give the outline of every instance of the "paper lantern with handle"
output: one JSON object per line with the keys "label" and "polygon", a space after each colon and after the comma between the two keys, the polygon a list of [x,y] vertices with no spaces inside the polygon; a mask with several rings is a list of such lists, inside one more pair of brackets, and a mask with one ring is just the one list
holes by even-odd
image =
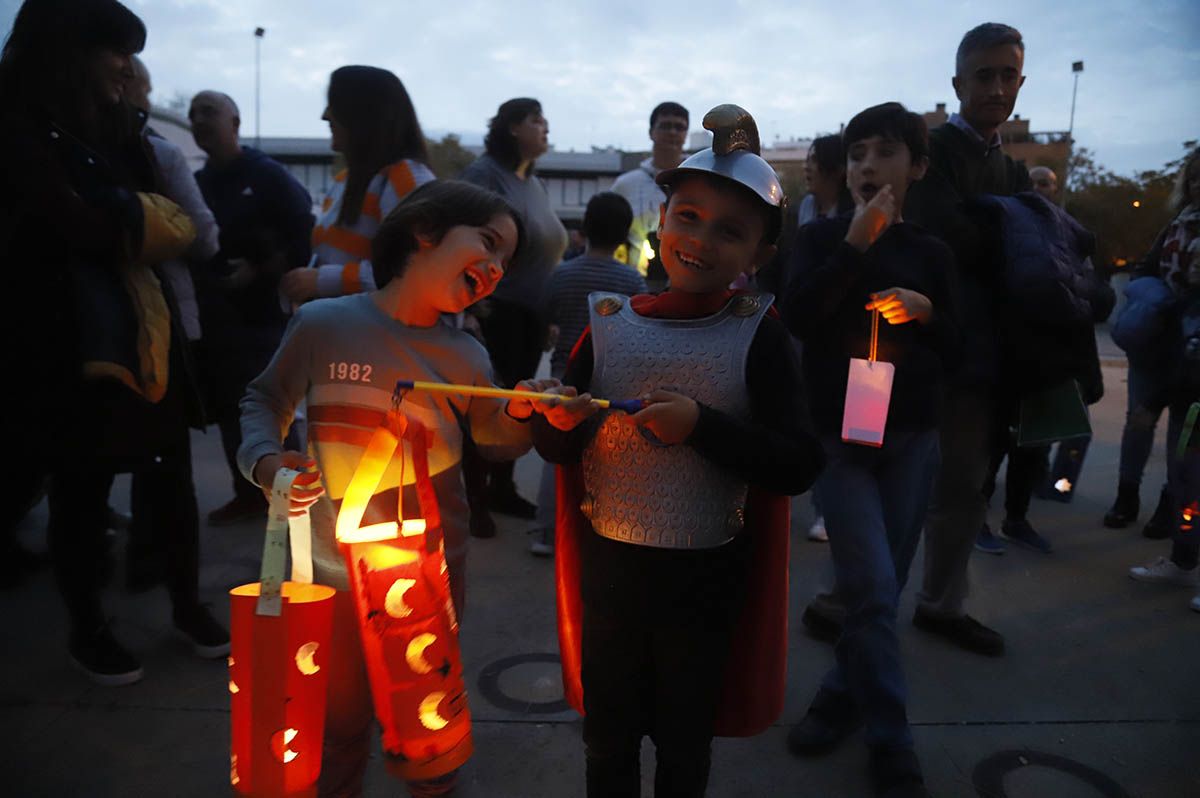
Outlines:
{"label": "paper lantern with handle", "polygon": [[870,347],[867,359],[850,358],[841,435],[841,441],[880,448],[883,444],[894,375],[894,364],[877,360],[879,320],[879,310],[872,311]]}
{"label": "paper lantern with handle", "polygon": [[[431,433],[416,420],[406,419],[396,405],[373,435],[346,491],[337,520],[336,533],[346,560],[354,596],[376,715],[382,729],[382,745],[406,780],[433,779],[459,768],[472,754],[471,728],[457,635],[458,627],[449,586],[439,510],[429,473],[428,454]],[[402,501],[397,504],[396,520],[360,527],[367,506],[394,455],[403,461],[405,441],[410,449],[421,518],[404,519]],[[403,497],[403,477],[397,494]]]}
{"label": "paper lantern with handle", "polygon": [[260,581],[231,589],[231,654],[229,658],[229,686],[231,705],[231,783],[235,794],[260,798],[315,796],[322,755],[328,669],[324,667],[331,643],[334,588],[312,584],[311,534],[308,515],[291,519],[290,531],[293,565],[291,581],[283,582],[289,524],[288,495],[298,472],[281,468],[273,485]]}

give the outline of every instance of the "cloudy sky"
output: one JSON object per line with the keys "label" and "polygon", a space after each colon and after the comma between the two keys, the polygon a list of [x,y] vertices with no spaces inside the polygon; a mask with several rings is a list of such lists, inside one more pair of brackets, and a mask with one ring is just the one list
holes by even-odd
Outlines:
{"label": "cloudy sky", "polygon": [[[392,69],[406,84],[427,132],[456,131],[476,141],[499,102],[514,96],[535,96],[543,102],[556,150],[611,145],[628,149],[645,148],[648,111],[661,99],[676,99],[692,110],[694,125],[711,105],[734,101],[754,113],[766,141],[832,131],[866,105],[895,99],[915,110],[931,110],[938,101],[957,106],[950,83],[955,49],[963,32],[988,17],[995,3],[857,0],[850,2],[663,0],[546,3],[527,0],[392,0],[126,0],[146,23],[150,34],[143,57],[152,72],[157,102],[210,87],[228,92],[242,105],[244,132],[254,131],[254,28],[262,25],[262,135],[327,136],[321,117],[329,72],[342,64],[363,63]],[[1072,92],[1071,61],[1082,60],[1074,136],[1105,165],[1121,174],[1159,166],[1182,153],[1181,142],[1200,137],[1200,2],[1190,0],[1009,0],[999,20],[1020,28],[1027,44],[1026,81],[1016,108],[1038,130],[1067,130]],[[0,0],[0,29],[6,32],[20,2]]]}

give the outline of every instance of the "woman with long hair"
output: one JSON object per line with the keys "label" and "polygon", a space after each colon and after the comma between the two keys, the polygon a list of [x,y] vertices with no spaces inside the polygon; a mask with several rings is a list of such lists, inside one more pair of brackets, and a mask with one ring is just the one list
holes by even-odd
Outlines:
{"label": "woman with long hair", "polygon": [[[510,387],[535,375],[546,340],[546,329],[539,310],[539,302],[551,270],[558,264],[567,245],[567,231],[553,211],[545,186],[534,174],[535,161],[548,150],[548,125],[539,102],[531,98],[514,98],[502,103],[491,120],[485,140],[485,152],[465,170],[460,178],[497,192],[520,213],[526,235],[524,248],[479,315],[483,336],[495,370],[497,383]],[[488,468],[487,500],[493,510],[532,520],[536,507],[517,493],[513,479],[513,462],[491,464]],[[464,463],[473,513],[472,532],[483,537],[492,530],[489,517],[479,507],[478,465],[469,460]]]}
{"label": "woman with long hair", "polygon": [[159,177],[133,109],[123,100],[133,55],[142,49],[147,31],[139,18],[116,0],[27,0],[18,13],[0,58],[0,138],[7,156],[0,170],[0,245],[12,264],[1,310],[4,340],[21,342],[9,348],[10,371],[22,384],[9,395],[16,404],[5,416],[3,435],[19,498],[49,476],[49,544],[57,582],[71,621],[68,650],[73,663],[100,685],[128,684],[142,678],[139,661],[115,639],[100,602],[110,481],[114,473],[139,472],[145,489],[160,497],[146,523],[171,540],[164,547],[167,586],[173,603],[175,625],[203,656],[223,656],[228,650],[228,634],[198,601],[198,519],[191,473],[188,424],[201,420],[186,353],[186,339],[170,294],[157,274],[157,264],[183,253],[196,233],[183,211],[158,193]]}
{"label": "woman with long hair", "polygon": [[[1103,520],[1106,527],[1122,528],[1135,521],[1139,513],[1141,479],[1153,447],[1154,431],[1162,411],[1169,406],[1169,386],[1172,363],[1159,358],[1153,362],[1144,362],[1142,358],[1130,357],[1128,391],[1128,410],[1122,437],[1117,498]],[[1200,284],[1189,283],[1189,278],[1195,277],[1188,268],[1189,247],[1194,252],[1200,238],[1200,150],[1196,150],[1186,159],[1171,197],[1171,206],[1176,215],[1161,232],[1147,255],[1135,269],[1132,277],[1158,277],[1165,281],[1175,295],[1181,299],[1200,288]],[[1174,516],[1168,487],[1164,485],[1157,508],[1143,531],[1148,538],[1164,538],[1169,533],[1168,524]],[[1167,451],[1169,467],[1177,434],[1172,438],[1169,433]],[[1179,428],[1169,419],[1168,430]]]}
{"label": "woman with long hair", "polygon": [[342,154],[347,167],[335,177],[335,183],[323,201],[321,214],[313,231],[313,269],[297,269],[283,276],[280,289],[291,302],[299,304],[315,297],[329,297],[372,290],[377,287],[370,259],[370,244],[381,221],[413,189],[436,178],[429,167],[426,141],[410,98],[400,79],[388,70],[369,66],[344,66],[331,73],[327,105],[322,117],[330,125],[332,150]]}
{"label": "woman with long hair", "polygon": [[[1176,215],[1165,227],[1135,275],[1160,277],[1177,297],[1176,328],[1181,340],[1166,348],[1171,354],[1157,363],[1143,363],[1131,358],[1129,366],[1129,407],[1122,439],[1118,498],[1104,520],[1107,527],[1125,526],[1137,517],[1140,478],[1153,446],[1154,428],[1164,407],[1168,410],[1167,445],[1167,483],[1162,489],[1158,506],[1142,532],[1147,538],[1174,538],[1170,556],[1161,556],[1147,565],[1131,568],[1129,574],[1134,580],[1177,584],[1194,588],[1200,586],[1200,544],[1190,526],[1181,526],[1181,510],[1188,505],[1194,509],[1197,498],[1193,465],[1184,463],[1196,457],[1194,431],[1188,453],[1182,459],[1176,451],[1190,404],[1200,400],[1200,354],[1196,350],[1200,335],[1192,327],[1200,297],[1200,149],[1193,151],[1184,162],[1171,199]],[[1191,600],[1191,608],[1200,612],[1200,594]]]}

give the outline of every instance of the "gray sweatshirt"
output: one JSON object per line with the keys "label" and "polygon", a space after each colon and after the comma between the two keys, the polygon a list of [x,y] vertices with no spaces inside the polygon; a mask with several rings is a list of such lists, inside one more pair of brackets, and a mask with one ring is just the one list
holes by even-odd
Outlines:
{"label": "gray sweatshirt", "polygon": [[501,280],[492,296],[498,299],[520,305],[532,310],[537,310],[544,285],[550,273],[560,260],[567,244],[566,230],[553,211],[545,186],[538,177],[530,175],[524,180],[485,153],[466,168],[460,178],[493,191],[505,198],[520,214],[525,230],[525,237],[522,249]]}
{"label": "gray sweatshirt", "polygon": [[[314,567],[317,582],[348,590],[345,566],[334,539],[336,511],[369,440],[390,406],[396,380],[400,379],[492,386],[491,367],[487,353],[475,339],[442,321],[429,328],[409,327],[388,316],[373,300],[373,294],[356,294],[307,303],[297,311],[268,367],[249,386],[241,404],[242,444],[237,454],[241,472],[252,481],[254,465],[265,455],[282,451],[281,441],[301,400],[307,399],[309,454],[316,460],[326,493],[312,509]],[[462,436],[465,428],[489,459],[512,459],[530,449],[529,428],[506,415],[503,400],[414,392],[404,398],[401,408],[409,418],[418,419],[435,434],[428,461],[443,523],[447,559],[451,568],[461,567],[465,558],[469,517],[461,475]],[[402,466],[398,455],[388,467],[362,524],[394,520]],[[411,456],[406,447],[403,473],[405,518],[419,517]]]}

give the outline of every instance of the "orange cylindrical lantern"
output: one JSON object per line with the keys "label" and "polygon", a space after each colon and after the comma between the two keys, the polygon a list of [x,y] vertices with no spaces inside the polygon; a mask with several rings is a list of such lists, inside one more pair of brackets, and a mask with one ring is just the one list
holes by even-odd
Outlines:
{"label": "orange cylindrical lantern", "polygon": [[[270,510],[261,581],[231,589],[231,654],[229,658],[229,688],[231,695],[231,781],[235,794],[260,798],[315,796],[321,764],[328,671],[326,666],[331,640],[334,588],[297,581],[281,582],[284,559],[283,539],[288,529],[288,494],[296,473],[289,471],[276,480]],[[296,540],[308,534],[307,516],[293,527],[293,579],[311,579],[311,560],[302,562],[310,550],[308,539]]]}
{"label": "orange cylindrical lantern", "polygon": [[[346,492],[337,522],[337,533],[347,565],[359,620],[364,653],[376,714],[382,728],[383,747],[398,763],[401,774],[408,780],[430,779],[450,772],[462,765],[472,753],[470,721],[457,634],[458,626],[451,597],[438,508],[428,469],[429,432],[416,421],[407,420],[395,410],[374,434]],[[397,522],[359,527],[366,507],[393,455],[403,458],[402,440],[410,443],[421,515],[420,519],[404,519],[402,506],[397,508]]]}

